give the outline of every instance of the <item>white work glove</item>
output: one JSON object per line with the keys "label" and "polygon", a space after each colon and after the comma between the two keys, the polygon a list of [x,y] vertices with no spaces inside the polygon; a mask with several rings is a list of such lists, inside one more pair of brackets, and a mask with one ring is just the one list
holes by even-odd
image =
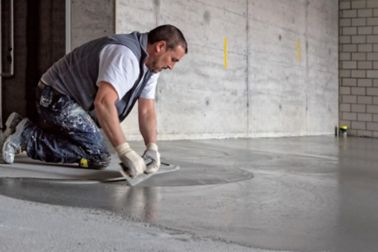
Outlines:
{"label": "white work glove", "polygon": [[144,153],[143,156],[142,156],[145,162],[146,166],[145,173],[147,173],[148,174],[157,172],[160,167],[161,164],[160,159],[160,154],[158,151],[158,147],[155,143],[152,143],[148,144]]}
{"label": "white work glove", "polygon": [[135,177],[145,172],[146,167],[145,163],[141,156],[140,156],[132,149],[131,148],[128,143],[124,143],[119,145],[115,148],[121,161],[123,165],[122,170],[123,168],[123,172],[127,175],[131,177]]}

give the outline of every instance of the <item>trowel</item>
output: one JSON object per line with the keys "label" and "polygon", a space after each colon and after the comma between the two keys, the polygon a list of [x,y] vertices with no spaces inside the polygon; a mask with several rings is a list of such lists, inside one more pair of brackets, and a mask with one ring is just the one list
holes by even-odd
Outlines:
{"label": "trowel", "polygon": [[[135,177],[131,177],[125,172],[123,171],[127,169],[127,167],[126,169],[122,163],[120,163],[120,165],[122,170],[121,171],[122,177],[108,179],[103,182],[109,182],[126,181],[127,184],[132,187],[137,185],[147,180],[153,176],[159,174],[167,173],[179,170],[180,168],[179,166],[166,163],[167,162],[161,162],[161,165],[158,171],[154,173],[150,173],[150,174],[143,173]],[[149,159],[144,159],[146,166],[152,163],[154,161]]]}

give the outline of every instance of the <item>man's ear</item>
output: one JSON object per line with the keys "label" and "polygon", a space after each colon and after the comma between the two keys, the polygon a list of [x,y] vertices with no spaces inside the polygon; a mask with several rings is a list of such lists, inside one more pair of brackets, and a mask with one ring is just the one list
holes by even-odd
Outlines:
{"label": "man's ear", "polygon": [[166,48],[166,41],[162,41],[164,40],[156,42],[155,47],[155,52],[158,53],[162,51],[163,52],[165,52]]}

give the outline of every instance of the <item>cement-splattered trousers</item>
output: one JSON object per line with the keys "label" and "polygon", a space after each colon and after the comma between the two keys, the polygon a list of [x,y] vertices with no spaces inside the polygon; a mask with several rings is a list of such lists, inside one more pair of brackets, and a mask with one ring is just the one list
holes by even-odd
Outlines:
{"label": "cement-splattered trousers", "polygon": [[40,82],[36,91],[37,111],[39,115],[39,120],[38,124],[29,124],[25,129],[23,133],[23,137],[26,141],[25,143],[27,155],[32,158],[49,162],[64,163],[81,163],[82,166],[91,168],[100,169],[106,167],[110,162],[110,155],[108,151],[102,134],[96,124],[87,112],[82,109],[77,103],[68,96],[60,94],[48,86],[44,85]]}

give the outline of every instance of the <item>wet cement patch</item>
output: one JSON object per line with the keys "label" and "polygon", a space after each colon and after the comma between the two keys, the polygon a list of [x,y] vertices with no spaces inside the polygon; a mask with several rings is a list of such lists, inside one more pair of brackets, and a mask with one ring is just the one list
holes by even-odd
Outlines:
{"label": "wet cement patch", "polygon": [[50,204],[59,205],[109,210],[113,212],[121,213],[127,213],[131,216],[135,209],[139,206],[143,205],[145,209],[151,209],[143,203],[153,204],[154,200],[157,196],[154,192],[157,190],[152,187],[129,187],[120,183],[94,183],[90,184],[86,183],[67,183],[62,180],[61,181],[48,179],[22,178],[2,178],[0,181],[0,193],[6,196],[18,199]]}
{"label": "wet cement patch", "polygon": [[[117,212],[120,208],[123,216],[134,216],[130,210],[142,205],[146,205],[145,209],[150,209],[149,205],[153,204],[160,196],[156,194],[159,188],[213,185],[234,183],[253,179],[253,174],[245,169],[239,168],[237,162],[226,162],[221,157],[230,155],[211,147],[206,153],[198,152],[195,156],[191,155],[184,159],[179,155],[168,155],[179,159],[168,160],[162,160],[162,162],[178,165],[180,169],[173,172],[155,175],[134,187],[129,187],[124,181],[112,182],[101,182],[108,179],[121,177],[118,158],[114,154],[111,165],[106,170],[94,170],[80,169],[74,165],[67,165],[51,164],[31,159],[25,156],[18,156],[15,163],[11,165],[0,165],[4,169],[0,178],[0,194],[17,199],[60,205],[111,210]],[[198,147],[186,147],[178,153],[187,153],[198,149]],[[213,161],[209,162],[206,157],[210,156]],[[143,212],[144,208],[138,210]]]}
{"label": "wet cement patch", "polygon": [[[149,206],[153,205],[160,196],[156,193],[160,187],[177,187],[222,184],[233,183],[248,180],[253,178],[253,174],[243,169],[222,167],[194,167],[186,168],[184,167],[179,170],[169,173],[155,175],[148,180],[134,187],[128,187],[125,181],[111,182],[101,182],[100,180],[117,177],[119,176],[119,172],[110,170],[108,171],[95,171],[90,174],[82,175],[65,173],[65,179],[59,176],[41,177],[6,177],[0,178],[0,194],[17,199],[60,205],[90,208],[104,209],[116,212],[120,211],[129,216],[133,216],[133,212],[138,213],[143,212],[147,209],[154,208]],[[135,207],[144,205],[144,207],[135,211]],[[41,166],[41,164],[33,164],[33,166]],[[73,171],[73,168],[65,168]],[[39,173],[43,171],[40,167]]]}
{"label": "wet cement patch", "polygon": [[[137,187],[159,187],[182,186],[188,186],[207,185],[232,183],[252,179],[253,175],[252,173],[243,169],[236,168],[220,167],[215,168],[210,166],[204,166],[200,167],[180,168],[179,170],[155,175],[144,182],[137,185]],[[121,176],[119,172],[111,170],[95,171],[88,172],[88,170],[83,170],[84,174],[65,172],[64,177],[50,174],[51,170],[46,170],[46,175],[39,177],[31,175],[24,177],[10,177],[0,178],[0,180],[6,180],[8,181],[15,180],[21,183],[27,183],[31,182],[35,183],[64,184],[68,185],[73,184],[103,184],[108,183],[126,185],[124,181],[111,181],[107,182],[104,180],[110,180],[118,178]],[[71,171],[75,169],[71,167]],[[39,170],[41,173],[43,170]]]}

